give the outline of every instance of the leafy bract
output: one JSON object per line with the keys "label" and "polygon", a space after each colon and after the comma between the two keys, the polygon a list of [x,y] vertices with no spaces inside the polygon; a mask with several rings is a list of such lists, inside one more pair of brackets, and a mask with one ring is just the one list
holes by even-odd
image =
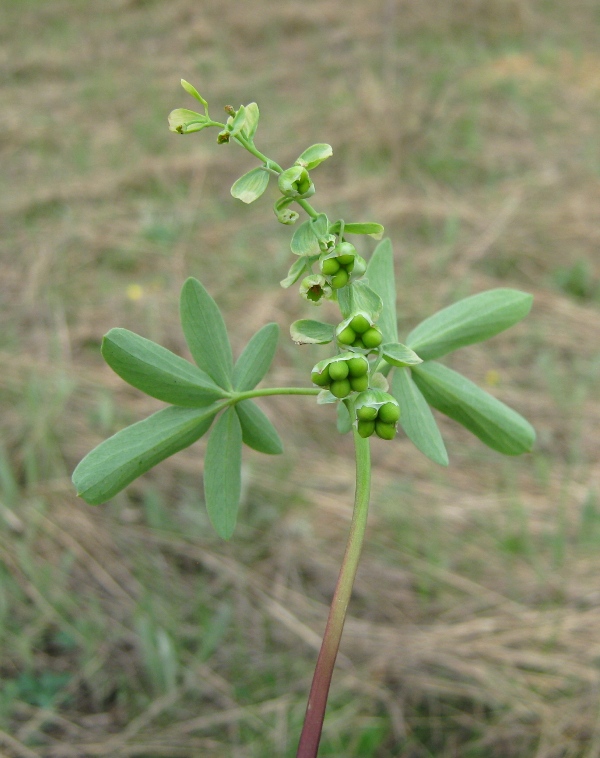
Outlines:
{"label": "leafy bract", "polygon": [[259,452],[274,455],[283,453],[283,447],[276,429],[260,408],[251,400],[245,400],[235,405],[241,426],[243,443]]}
{"label": "leafy bract", "polygon": [[[368,235],[378,240],[382,238],[384,231],[384,227],[380,224],[372,222],[365,222],[363,223],[348,223],[344,225],[344,234],[348,233],[353,234]],[[331,225],[329,231],[333,234],[338,234],[341,229],[341,225],[339,221]]]}
{"label": "leafy bract", "polygon": [[244,133],[248,139],[252,142],[256,132],[259,120],[259,109],[257,103],[251,101],[245,108],[245,120]]}
{"label": "leafy bract", "polygon": [[245,106],[241,105],[234,116],[230,126],[230,134],[234,137],[244,129],[246,124],[246,111]]}
{"label": "leafy bract", "polygon": [[298,226],[294,232],[290,244],[290,248],[293,253],[300,256],[309,256],[319,253],[319,246],[317,238],[314,233],[311,221],[307,220]]}
{"label": "leafy bract", "polygon": [[314,235],[316,236],[317,240],[325,236],[328,232],[329,224],[328,218],[325,213],[320,213],[314,218],[310,220],[311,227]]}
{"label": "leafy bract", "polygon": [[185,91],[200,102],[206,110],[207,102],[201,96],[198,92],[195,87],[185,80],[181,78],[181,85]]}
{"label": "leafy bract", "polygon": [[423,362],[421,358],[411,349],[400,343],[387,343],[382,346],[382,357],[390,364],[398,367],[411,366],[419,364]]}
{"label": "leafy bract", "polygon": [[174,109],[168,116],[169,130],[175,132],[182,134],[195,132],[203,129],[210,125],[209,119],[204,115],[197,112],[186,109]]}
{"label": "leafy bract", "polygon": [[340,401],[337,406],[337,429],[340,434],[346,434],[350,432],[352,428],[352,423],[349,411],[345,403]]}
{"label": "leafy bract", "polygon": [[[338,297],[338,303],[341,311],[344,318],[348,318],[355,313],[360,312],[367,313],[375,322],[379,317],[383,307],[382,299],[372,288],[368,286],[364,280],[358,280],[337,291]],[[384,339],[387,337],[384,332]]]}
{"label": "leafy bract", "polygon": [[465,427],[491,448],[508,455],[518,455],[531,450],[535,441],[535,432],[532,426],[518,413],[501,402],[458,373],[436,362],[431,362],[412,368],[414,381],[429,404]]}
{"label": "leafy bract", "polygon": [[290,332],[292,340],[298,344],[326,344],[332,341],[335,335],[335,325],[309,319],[302,319],[292,323],[290,327]]}
{"label": "leafy bract", "polygon": [[208,440],[204,465],[204,487],[207,510],[212,524],[219,536],[227,540],[232,536],[235,527],[241,491],[242,431],[238,415],[234,408],[229,408],[218,420]]}
{"label": "leafy bract", "polygon": [[199,407],[206,406],[225,395],[224,391],[203,371],[167,349],[126,329],[114,328],[105,335],[102,345],[102,354],[108,365],[125,381],[149,395],[165,402],[188,407]]}
{"label": "leafy bract", "polygon": [[498,288],[467,297],[427,318],[411,331],[406,340],[407,345],[417,352],[426,361],[443,356],[461,347],[488,339],[515,324],[529,313],[533,299],[531,295],[514,289]]}
{"label": "leafy bract", "polygon": [[98,505],[110,499],[135,479],[163,460],[195,442],[208,430],[214,416],[224,404],[216,403],[205,408],[197,409],[171,406],[156,413],[144,420],[123,429],[96,447],[79,463],[73,474],[73,482],[79,495],[89,504]]}
{"label": "leafy bract", "polygon": [[269,173],[260,166],[248,172],[234,182],[230,191],[232,196],[247,204],[252,203],[264,193],[269,183]]}
{"label": "leafy bract", "polygon": [[313,169],[333,154],[332,146],[323,143],[319,143],[307,148],[298,158],[295,162],[296,164],[305,168],[309,171]]}
{"label": "leafy bract", "polygon": [[233,360],[224,320],[217,305],[198,280],[190,277],[184,284],[181,292],[180,303],[181,322],[185,338],[193,358],[197,365],[211,377],[218,385],[227,389],[232,389],[231,379],[233,368]]}
{"label": "leafy bract", "polygon": [[276,323],[269,323],[262,327],[249,341],[236,363],[233,372],[233,383],[236,391],[241,392],[253,389],[262,379],[266,373],[273,359],[278,340],[279,328]]}
{"label": "leafy bract", "polygon": [[432,413],[425,399],[412,379],[408,369],[403,368],[394,370],[391,385],[391,393],[399,403],[401,411],[400,423],[407,436],[420,451],[433,461],[446,467],[449,462],[447,452],[442,438]]}
{"label": "leafy bract", "polygon": [[280,281],[280,286],[285,289],[289,288],[292,285],[306,272],[310,270],[310,267],[307,262],[309,259],[303,256],[295,260],[290,268],[286,277]]}
{"label": "leafy bract", "polygon": [[366,274],[370,287],[378,294],[382,301],[383,308],[378,325],[382,331],[384,342],[398,342],[397,318],[396,313],[396,293],[393,254],[390,239],[385,239],[377,246],[368,264]]}

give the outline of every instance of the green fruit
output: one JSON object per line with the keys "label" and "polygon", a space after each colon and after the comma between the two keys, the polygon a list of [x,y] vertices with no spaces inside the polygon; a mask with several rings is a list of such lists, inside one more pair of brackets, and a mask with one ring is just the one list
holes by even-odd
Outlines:
{"label": "green fruit", "polygon": [[331,380],[329,374],[328,368],[324,368],[326,369],[320,373],[314,370],[311,375],[312,382],[317,385],[323,387],[329,385]]}
{"label": "green fruit", "polygon": [[369,406],[360,406],[356,411],[356,416],[359,421],[374,421],[377,416],[377,408]]}
{"label": "green fruit", "polygon": [[395,424],[399,420],[400,416],[400,408],[395,404],[391,402],[387,402],[379,408],[378,419],[385,423],[390,423]]}
{"label": "green fruit", "polygon": [[377,435],[382,439],[387,440],[392,440],[396,435],[396,428],[395,424],[386,423],[378,419],[375,423],[375,431]]}
{"label": "green fruit", "polygon": [[365,346],[370,349],[378,347],[382,341],[382,335],[380,331],[375,327],[371,327],[366,331],[362,334],[362,340]]}
{"label": "green fruit", "polygon": [[353,260],[347,263],[343,264],[346,271],[349,273],[353,271],[355,264],[355,259],[353,259]]}
{"label": "green fruit", "polygon": [[343,379],[339,381],[333,381],[330,386],[330,392],[336,397],[341,399],[347,396],[351,392],[351,388],[350,383],[348,379]]}
{"label": "green fruit", "polygon": [[371,421],[359,420],[357,426],[357,430],[359,435],[363,438],[367,438],[371,436],[375,430],[375,422]]}
{"label": "green fruit", "polygon": [[358,334],[362,334],[368,330],[371,326],[371,325],[365,316],[359,314],[353,317],[350,323],[351,328]]}
{"label": "green fruit", "polygon": [[352,344],[353,347],[361,348],[361,349],[365,348],[365,345],[363,341],[360,337],[357,337],[357,338]]}
{"label": "green fruit", "polygon": [[352,358],[347,361],[349,372],[350,377],[360,377],[365,375],[368,371],[368,362],[363,358]]}
{"label": "green fruit", "polygon": [[369,385],[369,379],[368,375],[364,375],[359,377],[350,378],[350,383],[352,390],[358,392],[362,392],[367,390]]}
{"label": "green fruit", "polygon": [[[338,258],[342,256],[350,256],[352,259],[356,254],[356,249],[354,245],[346,241],[337,244],[335,248],[335,252]],[[350,258],[346,261],[339,261],[343,263],[349,262]]]}
{"label": "green fruit", "polygon": [[331,276],[337,273],[340,269],[340,265],[335,258],[327,258],[321,262],[320,268],[322,273],[327,276]]}
{"label": "green fruit", "polygon": [[352,345],[356,338],[356,333],[349,327],[347,327],[341,331],[337,338],[339,342],[345,345]]}
{"label": "green fruit", "polygon": [[354,254],[346,254],[342,255],[337,255],[337,260],[340,264],[342,266],[347,266],[353,263],[355,258]]}
{"label": "green fruit", "polygon": [[339,360],[329,364],[329,373],[331,380],[336,382],[347,378],[349,371],[348,366],[346,361],[342,360]]}
{"label": "green fruit", "polygon": [[331,285],[333,289],[340,289],[348,284],[349,277],[348,273],[344,269],[340,268],[340,270],[332,277],[331,281]]}

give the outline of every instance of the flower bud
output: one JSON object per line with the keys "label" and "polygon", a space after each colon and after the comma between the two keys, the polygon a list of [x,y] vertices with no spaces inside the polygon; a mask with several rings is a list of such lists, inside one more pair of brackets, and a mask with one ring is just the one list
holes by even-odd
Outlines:
{"label": "flower bud", "polygon": [[217,143],[220,144],[228,143],[230,140],[230,134],[228,130],[224,130],[220,132],[219,133],[217,137]]}

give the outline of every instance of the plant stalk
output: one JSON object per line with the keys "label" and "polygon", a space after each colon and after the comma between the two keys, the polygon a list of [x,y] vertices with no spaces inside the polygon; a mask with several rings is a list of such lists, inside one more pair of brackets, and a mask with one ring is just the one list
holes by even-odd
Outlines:
{"label": "plant stalk", "polygon": [[329,690],[346,615],[360,556],[366,528],[370,493],[371,468],[369,439],[362,439],[354,429],[356,464],[356,486],[353,516],[345,552],[328,617],[326,627],[311,686],[304,723],[297,753],[297,758],[316,758],[320,740]]}

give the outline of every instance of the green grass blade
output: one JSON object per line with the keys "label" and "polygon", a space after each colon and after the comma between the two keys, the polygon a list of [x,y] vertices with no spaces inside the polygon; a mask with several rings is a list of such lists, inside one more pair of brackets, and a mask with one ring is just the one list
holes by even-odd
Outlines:
{"label": "green grass blade", "polygon": [[236,391],[241,392],[251,390],[261,381],[268,370],[274,356],[278,341],[279,327],[274,323],[269,323],[262,327],[249,341],[236,363],[233,372],[233,383]]}
{"label": "green grass blade", "polygon": [[480,293],[466,298],[440,311],[428,318],[411,331],[406,340],[406,344],[418,353],[425,362],[445,355],[461,347],[488,339],[515,324],[526,316],[530,311],[533,299],[531,295],[520,291],[506,288],[499,288]]}
{"label": "green grass blade", "polygon": [[384,342],[398,342],[397,318],[396,313],[396,293],[393,254],[390,239],[384,239],[376,248],[368,264],[366,274],[370,287],[379,295],[383,304],[383,309],[378,324],[382,331]]}
{"label": "green grass blade", "polygon": [[255,450],[267,454],[274,455],[283,453],[283,446],[274,426],[260,408],[251,400],[247,400],[235,404],[241,426],[243,443]]}
{"label": "green grass blade", "polygon": [[423,364],[412,369],[414,381],[430,405],[461,424],[475,435],[488,446],[507,455],[517,455],[530,451],[535,441],[535,432],[532,426],[518,413],[501,402],[458,373],[438,363],[433,362]]}
{"label": "green grass blade", "polygon": [[398,402],[401,410],[400,424],[408,437],[421,452],[433,461],[446,467],[449,462],[448,455],[441,435],[435,420],[427,402],[412,379],[409,370],[404,368],[394,370],[391,385],[391,393]]}
{"label": "green grass blade", "polygon": [[224,393],[205,372],[165,348],[126,329],[114,328],[105,335],[102,345],[102,355],[109,366],[128,383],[155,398],[176,405],[191,407],[203,407],[223,397]]}
{"label": "green grass blade", "polygon": [[242,430],[238,416],[234,408],[229,408],[218,420],[209,438],[204,463],[204,485],[206,504],[209,517],[213,526],[220,537],[227,540],[232,536],[235,527],[241,491]]}
{"label": "green grass blade", "polygon": [[181,322],[186,341],[195,362],[204,371],[220,386],[226,389],[232,389],[233,358],[225,324],[218,306],[199,281],[189,277],[181,290],[180,305]]}
{"label": "green grass blade", "polygon": [[143,420],[118,432],[91,451],[77,466],[72,477],[78,495],[91,505],[97,505],[107,501],[139,476],[163,460],[195,442],[207,431],[215,414],[221,406],[217,403],[206,408],[194,409],[173,406],[162,410]]}

